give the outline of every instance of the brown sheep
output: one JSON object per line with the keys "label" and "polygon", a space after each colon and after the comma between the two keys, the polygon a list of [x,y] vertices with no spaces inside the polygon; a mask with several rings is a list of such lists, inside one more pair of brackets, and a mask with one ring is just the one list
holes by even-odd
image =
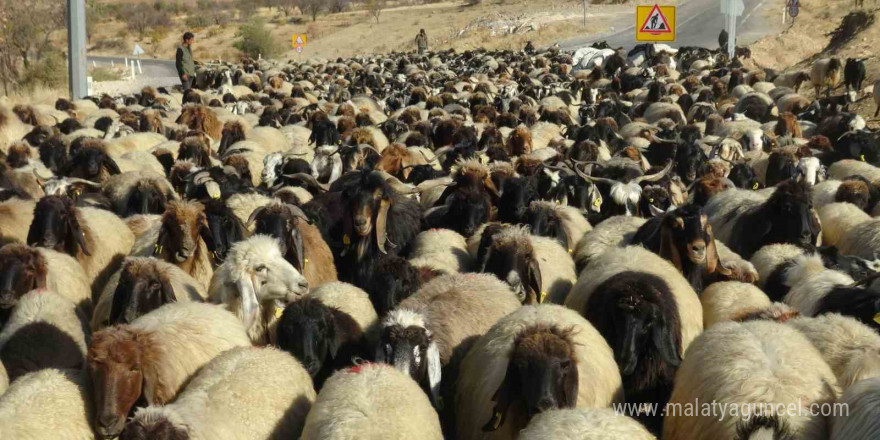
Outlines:
{"label": "brown sheep", "polygon": [[45,288],[58,293],[70,300],[87,316],[92,312],[91,292],[88,278],[79,263],[70,256],[46,249],[29,247],[21,244],[11,244],[0,248],[0,286],[5,286],[0,289],[0,309],[8,309],[14,306],[23,295],[35,289]]}
{"label": "brown sheep", "polygon": [[29,144],[25,141],[21,141],[12,144],[9,149],[6,159],[6,163],[12,168],[21,168],[27,166],[32,156],[32,150]]}
{"label": "brown sheep", "polygon": [[713,196],[725,190],[733,188],[733,186],[729,180],[719,177],[712,176],[708,177],[703,177],[696,181],[692,194],[693,194],[693,203],[700,206],[704,206]]}
{"label": "brown sheep", "polygon": [[802,138],[803,136],[802,129],[798,123],[797,118],[793,113],[789,112],[781,113],[777,119],[777,120],[774,132],[776,136],[786,136],[796,138]]}
{"label": "brown sheep", "polygon": [[867,210],[871,196],[868,184],[860,180],[846,180],[840,184],[835,195],[835,202],[848,202],[853,204],[863,211]]}
{"label": "brown sheep", "polygon": [[422,155],[409,150],[406,146],[396,143],[388,146],[382,153],[381,158],[376,166],[376,169],[382,170],[393,176],[398,178],[407,179],[411,171],[411,166],[416,165],[423,165],[427,164],[427,159]]}
{"label": "brown sheep", "polygon": [[204,132],[214,140],[219,141],[222,137],[223,124],[217,118],[217,117],[211,109],[202,105],[192,105],[184,108],[183,112],[175,122],[184,125],[190,129]]}
{"label": "brown sheep", "polygon": [[[160,259],[176,265],[195,279],[207,287],[213,274],[210,254],[213,250],[213,244],[204,206],[200,202],[178,200],[169,202],[161,220],[158,230],[143,236],[134,247],[138,255],[147,256],[152,255]],[[144,240],[148,240],[152,242],[145,245]],[[148,252],[142,252],[145,247]]]}
{"label": "brown sheep", "polygon": [[509,135],[506,147],[507,153],[512,156],[519,156],[531,153],[533,147],[532,136],[530,131],[527,127],[520,125]]}
{"label": "brown sheep", "polygon": [[198,132],[189,132],[180,144],[177,153],[177,160],[188,160],[192,162],[197,166],[202,167],[209,167],[212,165],[211,160],[211,140],[204,133]]}
{"label": "brown sheep", "polygon": [[146,110],[141,114],[139,124],[139,132],[152,132],[165,135],[164,125],[162,121],[161,115],[158,110]]}

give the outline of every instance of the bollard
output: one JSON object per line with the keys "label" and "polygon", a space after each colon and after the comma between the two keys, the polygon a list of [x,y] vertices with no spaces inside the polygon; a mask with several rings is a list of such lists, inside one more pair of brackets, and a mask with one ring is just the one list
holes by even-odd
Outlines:
{"label": "bollard", "polygon": [[143,73],[141,64],[141,60],[139,58],[137,61],[138,71],[138,72],[141,76]]}

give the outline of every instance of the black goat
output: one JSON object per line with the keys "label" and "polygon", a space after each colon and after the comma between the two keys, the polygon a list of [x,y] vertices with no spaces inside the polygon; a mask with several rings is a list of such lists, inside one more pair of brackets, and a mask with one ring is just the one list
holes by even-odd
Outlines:
{"label": "black goat", "polygon": [[844,70],[844,82],[848,93],[851,87],[854,91],[861,91],[862,87],[862,84],[866,77],[866,68],[863,59],[847,58]]}
{"label": "black goat", "polygon": [[221,264],[225,259],[226,254],[232,245],[248,237],[248,232],[246,228],[230,208],[226,204],[223,200],[216,199],[205,202],[205,213],[214,246],[213,256],[216,264]]}

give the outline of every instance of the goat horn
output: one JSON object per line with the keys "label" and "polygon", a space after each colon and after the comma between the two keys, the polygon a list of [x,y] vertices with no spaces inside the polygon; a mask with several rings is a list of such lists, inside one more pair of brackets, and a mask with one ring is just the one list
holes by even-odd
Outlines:
{"label": "goat horn", "polygon": [[296,173],[294,174],[282,174],[283,177],[287,178],[301,181],[315,188],[324,191],[328,189],[323,185],[313,176],[309,174],[305,173]]}
{"label": "goat horn", "polygon": [[48,177],[40,175],[37,168],[34,168],[32,171],[35,177],[39,180],[44,182],[53,179],[55,176],[51,174]]}
{"label": "goat horn", "polygon": [[638,184],[644,181],[650,182],[654,182],[659,180],[663,178],[671,169],[674,161],[670,160],[664,169],[657,173],[651,175],[641,176],[634,179],[630,182],[633,183]]}
{"label": "goat horn", "polygon": [[451,187],[456,185],[456,181],[451,181],[447,182],[442,179],[436,179],[432,180],[426,181],[421,184],[417,186],[420,192],[424,192],[440,186]]}
{"label": "goat horn", "polygon": [[249,227],[256,220],[257,216],[261,213],[266,209],[267,209],[268,205],[264,206],[259,207],[252,212],[248,219],[245,226]]}
{"label": "goat horn", "polygon": [[619,183],[618,181],[611,179],[604,178],[591,176],[587,174],[582,172],[579,168],[575,167],[574,170],[579,176],[587,181],[594,183],[604,183],[609,185],[613,185]]}
{"label": "goat horn", "polygon": [[293,216],[301,219],[305,221],[310,224],[312,223],[308,216],[304,212],[300,207],[290,204],[286,204],[287,208]]}
{"label": "goat horn", "polygon": [[85,184],[92,187],[99,187],[103,186],[99,183],[98,183],[91,181],[85,179],[72,177],[70,177],[66,178],[67,181],[73,183],[80,183]]}
{"label": "goat horn", "polygon": [[447,147],[443,147],[435,151],[434,152],[434,158],[430,159],[422,152],[423,155],[428,162],[432,162],[437,160],[450,152],[454,149],[454,147],[448,146]]}
{"label": "goat horn", "polygon": [[413,187],[410,185],[405,184],[398,179],[392,176],[388,175],[385,181],[389,186],[394,191],[399,194],[406,195],[418,193],[421,191],[418,187]]}
{"label": "goat horn", "polygon": [[379,150],[372,146],[367,144],[362,144],[358,146],[358,151],[361,152],[365,149],[369,149],[374,151],[381,156],[382,153]]}
{"label": "goat horn", "polygon": [[564,165],[560,166],[546,165],[545,163],[544,167],[551,170],[558,171],[566,172],[570,175],[573,175],[573,171],[568,167]]}

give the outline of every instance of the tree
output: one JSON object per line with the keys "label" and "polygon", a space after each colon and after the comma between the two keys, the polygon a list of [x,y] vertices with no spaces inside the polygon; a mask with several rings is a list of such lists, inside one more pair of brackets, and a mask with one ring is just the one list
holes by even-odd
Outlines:
{"label": "tree", "polygon": [[123,13],[124,19],[128,24],[129,29],[137,34],[140,38],[144,38],[148,30],[155,27],[162,26],[170,27],[171,21],[169,14],[165,11],[160,11],[145,3],[142,3],[127,9]]}
{"label": "tree", "polygon": [[326,0],[298,0],[298,5],[303,14],[307,14],[311,16],[312,21],[316,21],[317,17],[324,7]]}
{"label": "tree", "polygon": [[0,18],[0,37],[7,49],[16,54],[21,60],[25,68],[29,67],[31,61],[39,61],[51,48],[50,36],[56,30],[63,28],[65,24],[65,3],[51,0],[40,0],[32,2],[23,2],[15,0],[2,0]]}
{"label": "tree", "polygon": [[350,0],[329,0],[329,12],[334,13],[339,13],[345,11],[348,7],[350,3]]}
{"label": "tree", "polygon": [[254,17],[240,27],[240,39],[233,44],[234,47],[249,57],[256,58],[260,55],[266,58],[273,58],[280,54],[282,49],[280,44],[266,27],[264,21],[258,17]]}
{"label": "tree", "polygon": [[381,14],[381,11],[385,8],[386,4],[385,0],[367,0],[366,4],[369,14],[375,18],[377,23],[379,23],[379,19]]}

